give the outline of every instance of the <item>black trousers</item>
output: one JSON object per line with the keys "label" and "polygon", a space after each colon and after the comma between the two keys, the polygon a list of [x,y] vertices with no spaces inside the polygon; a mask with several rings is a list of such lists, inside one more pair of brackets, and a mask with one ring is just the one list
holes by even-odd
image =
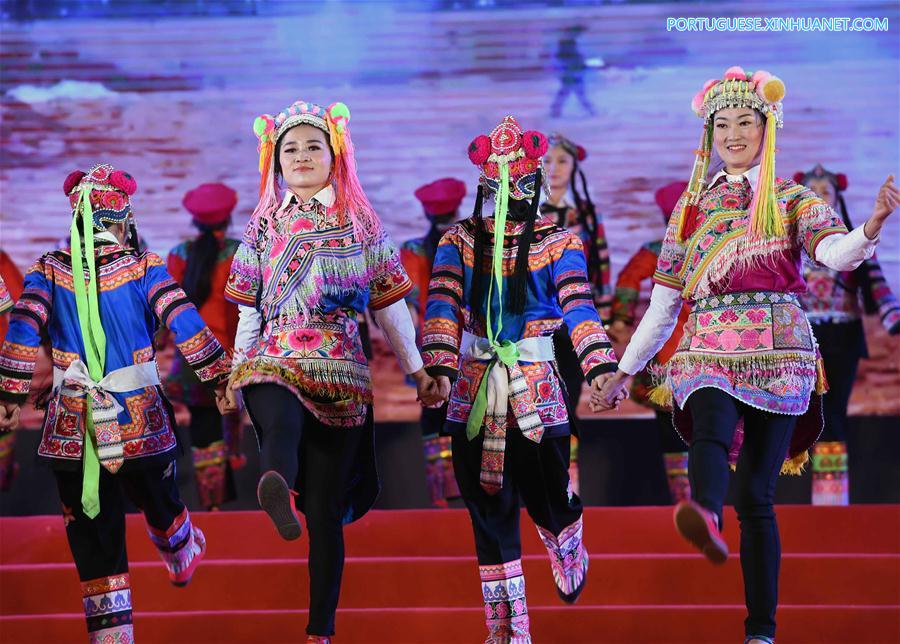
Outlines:
{"label": "black trousers", "polygon": [[774,637],[781,550],[780,540],[773,503],[777,479],[788,448],[797,417],[771,413],[748,406],[718,389],[704,388],[692,393],[687,402],[693,421],[693,435],[689,453],[689,475],[693,499],[703,507],[715,513],[722,526],[722,510],[729,483],[728,454],[739,418],[744,418],[744,438],[735,473],[736,497],[735,505],[741,529],[740,554],[748,616],[745,622],[745,634]]}
{"label": "black trousers", "polygon": [[489,565],[510,562],[521,558],[520,521],[520,496],[533,522],[556,536],[582,516],[582,504],[577,495],[568,496],[570,437],[545,438],[539,443],[535,443],[522,435],[515,422],[511,421],[508,428],[502,488],[497,494],[488,494],[481,486],[479,480],[483,438],[483,433],[470,442],[464,434],[454,434],[452,441],[453,461],[456,479],[472,521],[475,537],[477,558],[480,565]]}
{"label": "black trousers", "polygon": [[82,471],[54,471],[65,518],[67,537],[80,580],[85,581],[125,573],[128,569],[125,534],[125,498],[129,500],[142,511],[149,526],[161,531],[167,531],[185,508],[179,496],[175,473],[175,463],[141,469],[135,468],[122,471],[114,475],[101,467],[99,488],[100,512],[93,520],[83,514],[81,505]]}
{"label": "black trousers", "polygon": [[222,417],[216,407],[200,406],[189,406],[190,418],[189,430],[192,447],[204,448],[215,442],[223,439]]}
{"label": "black trousers", "polygon": [[688,447],[675,430],[671,412],[655,410],[655,416],[662,453],[674,453],[687,451]]}
{"label": "black trousers", "polygon": [[421,413],[420,422],[423,438],[432,438],[436,437],[442,433],[446,419],[449,404],[445,402],[444,404],[437,408],[431,408],[423,407]]}
{"label": "black trousers", "polygon": [[569,335],[567,326],[564,324],[553,334],[554,350],[558,372],[565,387],[567,404],[570,420],[574,421],[582,393],[583,385],[585,380],[581,365]]}
{"label": "black trousers", "polygon": [[813,325],[813,330],[819,344],[829,388],[822,400],[824,420],[824,426],[820,441],[846,441],[848,425],[848,404],[856,378],[860,358],[867,355],[864,333],[860,320],[847,323],[823,323]]}
{"label": "black trousers", "polygon": [[303,507],[309,539],[310,613],[306,634],[325,636],[333,635],[345,555],[342,516],[343,511],[342,494],[352,473],[355,455],[363,433],[361,428],[328,427],[318,421],[287,388],[274,384],[259,384],[243,389],[246,404],[260,443],[260,468],[262,472],[274,469],[296,490],[303,489]]}

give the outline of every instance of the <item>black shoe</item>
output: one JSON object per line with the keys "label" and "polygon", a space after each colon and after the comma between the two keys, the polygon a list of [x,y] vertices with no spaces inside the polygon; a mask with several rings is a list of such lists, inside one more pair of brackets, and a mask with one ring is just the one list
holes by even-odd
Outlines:
{"label": "black shoe", "polygon": [[286,540],[294,540],[300,537],[302,532],[301,524],[294,508],[291,490],[282,476],[273,470],[269,470],[262,475],[258,484],[257,495],[260,506],[269,516],[273,522],[280,536]]}

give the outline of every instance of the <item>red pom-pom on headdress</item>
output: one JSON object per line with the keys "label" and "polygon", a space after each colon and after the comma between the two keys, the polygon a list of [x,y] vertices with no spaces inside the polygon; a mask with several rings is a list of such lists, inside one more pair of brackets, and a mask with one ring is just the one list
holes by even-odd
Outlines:
{"label": "red pom-pom on headdress", "polygon": [[86,173],[79,170],[75,170],[66,177],[63,188],[67,197],[86,175]]}
{"label": "red pom-pom on headdress", "polygon": [[133,195],[136,191],[137,187],[136,180],[128,173],[120,170],[116,170],[110,174],[108,183],[129,196]]}
{"label": "red pom-pom on headdress", "polygon": [[468,150],[468,156],[471,162],[477,166],[481,166],[487,161],[491,154],[491,142],[489,137],[485,135],[480,135],[474,139],[469,145]]}
{"label": "red pom-pom on headdress", "polygon": [[842,173],[838,173],[836,176],[837,182],[837,186],[840,191],[844,191],[848,186],[848,180],[846,175]]}
{"label": "red pom-pom on headdress", "polygon": [[798,184],[802,184],[804,179],[806,175],[807,174],[801,171],[797,171],[793,176],[793,180]]}
{"label": "red pom-pom on headdress", "polygon": [[577,147],[577,159],[580,163],[586,159],[587,155],[586,149],[583,146],[579,145]]}
{"label": "red pom-pom on headdress", "polygon": [[538,131],[531,130],[523,133],[522,138],[523,146],[526,156],[531,159],[539,159],[548,151],[548,140],[546,136]]}

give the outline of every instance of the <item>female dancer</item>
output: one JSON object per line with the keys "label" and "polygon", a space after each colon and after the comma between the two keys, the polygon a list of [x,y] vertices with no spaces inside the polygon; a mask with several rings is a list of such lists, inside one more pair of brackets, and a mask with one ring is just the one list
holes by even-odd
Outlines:
{"label": "female dancer", "polygon": [[852,270],[872,255],[884,221],[900,201],[900,194],[891,176],[882,188],[870,220],[849,234],[839,215],[809,189],[774,175],[775,129],[783,124],[783,81],[762,70],[752,74],[734,66],[720,79],[709,80],[691,103],[705,125],[689,186],[669,223],[657,267],[650,306],[635,333],[616,373],[608,378],[597,403],[616,395],[662,346],[674,328],[684,298],[692,305],[679,347],[667,365],[667,385],[674,397],[676,427],[689,444],[689,472],[693,501],[683,501],[675,509],[675,522],[680,533],[714,563],[724,563],[729,553],[720,533],[730,462],[736,463],[736,504],[741,532],[741,558],[748,615],[744,625],[748,642],[773,642],[781,545],[772,503],[778,471],[797,473],[808,458],[807,451],[821,431],[821,395],[824,385],[814,337],[797,296],[806,289],[802,275],[801,250],[833,270]]}
{"label": "female dancer", "polygon": [[[812,453],[812,505],[847,505],[849,501],[848,459],[846,439],[848,420],[847,415],[849,399],[856,377],[859,359],[869,357],[861,318],[865,314],[878,314],[886,330],[892,335],[900,334],[900,305],[887,284],[877,260],[873,257],[865,261],[853,271],[839,272],[809,261],[804,262],[804,277],[809,290],[801,296],[801,302],[810,321],[823,358],[829,391],[823,398],[824,430]],[[794,180],[807,186],[840,214],[846,226],[852,228],[842,193],[847,187],[847,176],[829,172],[817,164],[809,173],[795,173]]]}
{"label": "female dancer", "polygon": [[260,141],[261,196],[233,261],[225,295],[240,305],[231,387],[241,390],[261,445],[261,477],[257,489],[260,506],[269,514],[282,538],[297,539],[302,531],[293,504],[305,514],[309,536],[310,611],[307,632],[310,641],[329,641],[334,625],[344,559],[343,524],[358,519],[371,507],[378,490],[374,459],[371,380],[358,329],[358,317],[369,306],[406,372],[414,377],[422,403],[439,402],[434,381],[424,372],[405,298],[412,286],[395,249],[359,184],[348,125],[350,112],[342,102],[326,108],[299,100],[275,116],[258,116],[253,128]]}
{"label": "female dancer", "polygon": [[[221,182],[201,185],[185,194],[182,203],[192,216],[192,223],[200,233],[194,238],[181,243],[170,251],[167,260],[167,268],[175,280],[180,283],[221,344],[231,352],[238,321],[238,307],[224,298],[224,288],[239,241],[226,237],[232,211],[237,203],[237,193]],[[242,466],[244,461],[240,452],[241,416],[237,410],[223,416],[218,410],[211,392],[198,379],[177,352],[166,385],[168,397],[186,404],[190,414],[191,450],[199,499],[206,510],[218,510],[222,504],[235,498],[233,468]]]}

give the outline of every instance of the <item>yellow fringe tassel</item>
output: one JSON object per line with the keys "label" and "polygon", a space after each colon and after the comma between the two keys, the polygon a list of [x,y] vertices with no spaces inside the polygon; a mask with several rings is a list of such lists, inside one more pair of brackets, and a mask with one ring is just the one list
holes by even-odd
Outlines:
{"label": "yellow fringe tassel", "polygon": [[760,174],[757,188],[757,192],[754,196],[755,207],[751,217],[749,230],[753,236],[763,238],[779,238],[785,235],[784,221],[775,194],[775,146],[777,119],[769,114],[766,119],[766,128],[764,148],[760,166]]}
{"label": "yellow fringe tassel", "polygon": [[816,361],[816,374],[815,393],[819,395],[826,394],[829,388],[824,367],[824,360],[819,356]]}
{"label": "yellow fringe tassel", "polygon": [[[809,461],[809,457],[808,453],[805,449],[803,452],[792,458],[784,460],[780,471],[780,475],[787,475],[798,476],[803,473]],[[736,471],[736,463],[732,463],[730,466],[731,471]]]}
{"label": "yellow fringe tassel", "polygon": [[648,393],[648,400],[658,406],[663,408],[670,409],[673,407],[673,393],[671,388],[665,382],[652,388]]}
{"label": "yellow fringe tassel", "polygon": [[791,459],[786,459],[783,464],[780,473],[783,475],[801,475],[809,461],[808,451],[805,450]]}

